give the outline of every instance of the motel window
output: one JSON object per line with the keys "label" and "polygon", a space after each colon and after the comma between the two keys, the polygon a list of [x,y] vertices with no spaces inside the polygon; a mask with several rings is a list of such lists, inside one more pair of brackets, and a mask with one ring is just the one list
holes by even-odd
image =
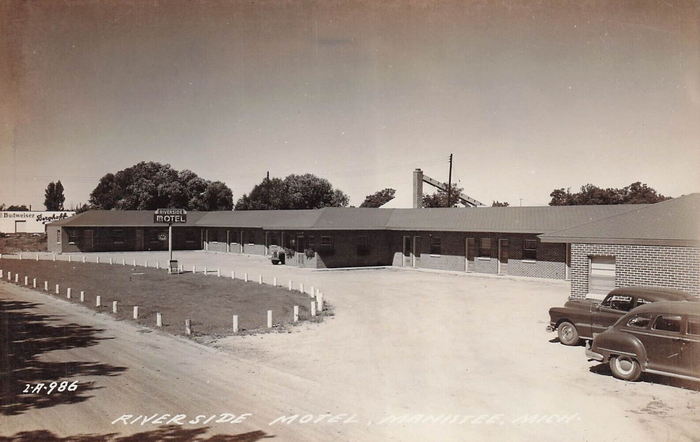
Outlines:
{"label": "motel window", "polygon": [[68,239],[69,244],[76,244],[78,241],[78,232],[74,229],[67,229]]}
{"label": "motel window", "polygon": [[196,233],[194,230],[190,229],[186,229],[185,232],[185,241],[188,243],[192,243],[196,242]]}
{"label": "motel window", "polygon": [[332,238],[331,236],[321,236],[320,239],[320,249],[325,250],[331,250],[333,249],[333,245]]}
{"label": "motel window", "polygon": [[366,235],[361,235],[357,237],[357,254],[360,255],[365,255],[369,254],[369,243],[368,236]]}
{"label": "motel window", "polygon": [[226,241],[226,230],[224,229],[218,229],[217,232],[218,243],[219,242],[225,243]]}
{"label": "motel window", "polygon": [[246,238],[245,242],[248,244],[254,244],[255,242],[255,232],[253,231],[249,231],[245,233],[245,238]]}
{"label": "motel window", "polygon": [[522,259],[527,260],[537,260],[537,240],[531,239],[525,239],[523,242]]}
{"label": "motel window", "polygon": [[151,229],[148,234],[149,241],[153,243],[155,242],[159,242],[159,231],[154,229]]}
{"label": "motel window", "polygon": [[430,254],[433,255],[441,255],[441,238],[437,237],[431,237],[430,240]]}
{"label": "motel window", "polygon": [[479,257],[483,257],[490,258],[491,256],[491,238],[480,238],[479,243]]}
{"label": "motel window", "polygon": [[111,231],[111,238],[113,243],[116,244],[123,244],[124,242],[124,230],[120,229],[115,229]]}

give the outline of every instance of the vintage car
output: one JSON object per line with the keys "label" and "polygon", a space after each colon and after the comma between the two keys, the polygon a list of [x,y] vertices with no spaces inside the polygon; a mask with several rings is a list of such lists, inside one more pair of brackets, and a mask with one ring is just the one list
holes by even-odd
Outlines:
{"label": "vintage car", "polygon": [[594,300],[571,300],[565,303],[564,307],[554,307],[549,310],[550,322],[547,331],[557,331],[559,340],[563,345],[577,345],[582,340],[590,340],[598,333],[603,331],[617,321],[620,317],[634,308],[641,305],[661,301],[689,301],[698,300],[698,298],[680,290],[652,287],[625,287],[613,289],[601,302]]}
{"label": "vintage car", "polygon": [[586,354],[590,360],[609,363],[613,375],[619,379],[635,381],[645,372],[680,378],[688,380],[700,381],[700,303],[676,302],[658,302],[638,307],[622,317],[611,327],[593,339],[591,347],[586,349]]}
{"label": "vintage car", "polygon": [[270,246],[270,253],[271,261],[273,265],[281,264],[285,264],[286,257],[284,248],[277,246]]}

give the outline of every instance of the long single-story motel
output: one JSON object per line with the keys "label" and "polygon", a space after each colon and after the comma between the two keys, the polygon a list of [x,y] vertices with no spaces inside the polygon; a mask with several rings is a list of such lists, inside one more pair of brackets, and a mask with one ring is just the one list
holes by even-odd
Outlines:
{"label": "long single-story motel", "polygon": [[[188,212],[187,223],[173,226],[173,249],[178,250],[203,250],[227,253],[267,255],[275,245],[287,248],[286,265],[315,268],[390,266],[421,268],[572,280],[572,297],[598,296],[617,286],[650,285],[678,288],[700,296],[700,194],[692,194],[652,205],[625,205],[403,209],[331,208],[301,210]],[[98,211],[94,210],[47,225],[49,251],[60,253],[74,252],[168,250],[167,226],[153,224],[153,211]]]}

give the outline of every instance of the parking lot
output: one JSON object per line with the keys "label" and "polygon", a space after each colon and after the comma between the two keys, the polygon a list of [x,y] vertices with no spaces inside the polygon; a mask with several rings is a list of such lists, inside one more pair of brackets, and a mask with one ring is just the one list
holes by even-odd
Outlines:
{"label": "parking lot", "polygon": [[[289,414],[346,412],[357,415],[358,423],[328,427],[329,434],[349,441],[367,437],[401,440],[449,440],[558,439],[563,436],[571,440],[694,440],[700,428],[700,396],[695,385],[685,388],[673,382],[657,378],[632,384],[614,379],[607,370],[585,360],[584,347],[565,347],[554,341],[555,335],[545,332],[548,307],[565,303],[569,290],[566,282],[393,269],[315,271],[272,265],[263,258],[198,252],[175,252],[182,264],[220,268],[222,272],[248,272],[252,277],[277,278],[320,288],[335,308],[335,316],[321,324],[308,324],[294,329],[292,333],[257,336],[232,336],[208,343],[237,359],[286,373],[293,385],[295,378],[313,382],[313,391],[300,391],[296,409],[289,409]],[[167,259],[165,253],[98,254],[140,260]],[[428,423],[418,416],[456,416],[450,422]],[[363,431],[352,429],[359,424]]]}

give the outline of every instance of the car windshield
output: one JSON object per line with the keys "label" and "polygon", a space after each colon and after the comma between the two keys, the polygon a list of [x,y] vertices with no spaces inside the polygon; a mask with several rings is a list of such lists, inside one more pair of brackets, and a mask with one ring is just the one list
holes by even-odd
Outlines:
{"label": "car windshield", "polygon": [[603,306],[611,309],[623,311],[629,311],[633,307],[632,302],[632,297],[628,295],[609,295],[602,303]]}

